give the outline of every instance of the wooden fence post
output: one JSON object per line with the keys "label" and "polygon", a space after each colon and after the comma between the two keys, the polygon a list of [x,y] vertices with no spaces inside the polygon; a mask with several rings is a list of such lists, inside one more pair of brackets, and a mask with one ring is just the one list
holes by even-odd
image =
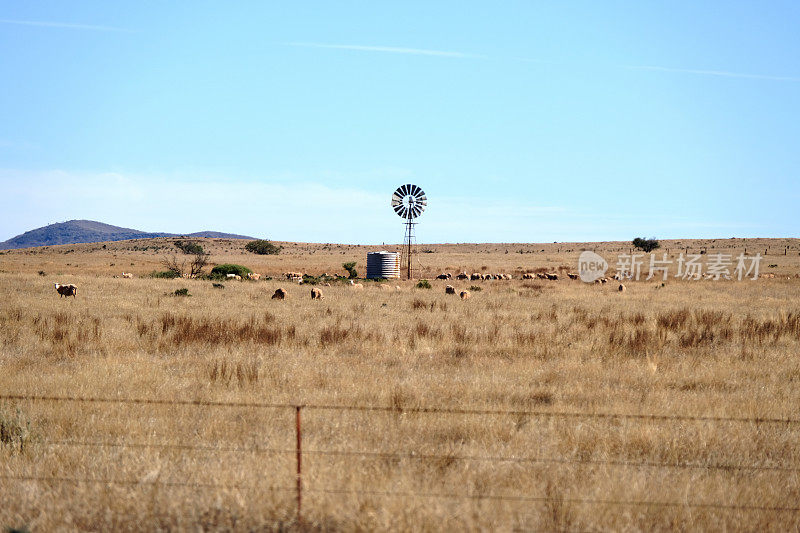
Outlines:
{"label": "wooden fence post", "polygon": [[301,406],[296,406],[296,487],[297,509],[297,518],[298,526],[302,524],[302,451],[301,414]]}

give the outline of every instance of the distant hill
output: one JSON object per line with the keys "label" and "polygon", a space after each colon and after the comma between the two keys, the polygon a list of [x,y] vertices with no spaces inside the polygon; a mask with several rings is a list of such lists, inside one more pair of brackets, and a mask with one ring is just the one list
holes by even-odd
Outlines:
{"label": "distant hill", "polygon": [[[0,249],[13,249],[55,245],[87,243],[147,238],[185,236],[181,234],[159,232],[145,232],[133,229],[119,227],[99,222],[87,220],[73,220],[65,222],[53,224],[25,232],[4,242],[0,243]],[[255,239],[252,237],[213,231],[204,231],[185,235],[186,237],[207,238]]]}

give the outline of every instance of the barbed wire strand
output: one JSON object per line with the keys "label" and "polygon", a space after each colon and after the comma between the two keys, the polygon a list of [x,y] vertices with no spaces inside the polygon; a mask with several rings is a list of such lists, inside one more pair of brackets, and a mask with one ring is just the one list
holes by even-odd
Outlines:
{"label": "barbed wire strand", "polygon": [[96,478],[78,478],[58,476],[24,476],[0,474],[0,479],[10,480],[64,483],[83,484],[104,484],[130,486],[153,486],[197,488],[215,488],[231,490],[261,490],[279,492],[295,492],[296,488],[268,487],[264,487],[256,485],[239,485],[207,483],[164,481],[152,480],[154,481],[131,480]]}
{"label": "barbed wire strand", "polygon": [[675,415],[636,413],[574,412],[566,411],[514,410],[480,409],[463,409],[440,407],[404,407],[316,404],[312,403],[302,404],[255,402],[239,402],[204,400],[168,400],[133,398],[113,398],[6,394],[0,396],[0,400],[19,401],[43,401],[66,402],[134,404],[138,405],[236,407],[279,409],[294,409],[300,407],[306,410],[381,412],[401,414],[434,414],[543,417],[617,419],[633,419],[657,421],[688,421],[775,424],[800,425],[800,419],[792,418],[762,417],[735,417],[708,415]]}
{"label": "barbed wire strand", "polygon": [[555,502],[581,504],[603,505],[638,506],[661,507],[685,507],[730,510],[785,512],[800,512],[800,507],[741,505],[714,503],[643,501],[631,501],[600,499],[576,498],[557,498],[505,495],[471,495],[440,493],[377,491],[372,491],[336,489],[318,489],[311,488],[303,490],[314,493],[343,494],[361,495],[418,497],[429,498],[492,500],[526,502]]}
{"label": "barbed wire strand", "polygon": [[[681,463],[592,459],[569,459],[545,457],[527,457],[493,456],[446,454],[428,454],[412,452],[388,452],[353,450],[303,450],[303,455],[333,456],[396,459],[431,460],[453,460],[457,461],[527,463],[599,465],[640,468],[702,469],[730,471],[759,471],[800,472],[800,467],[792,467],[780,465],[764,465]],[[45,445],[61,446],[109,447],[132,448],[151,448],[236,453],[296,454],[296,449],[286,449],[255,447],[249,448],[218,446],[202,446],[181,444],[151,443],[99,442],[62,440],[50,440],[40,442]]]}

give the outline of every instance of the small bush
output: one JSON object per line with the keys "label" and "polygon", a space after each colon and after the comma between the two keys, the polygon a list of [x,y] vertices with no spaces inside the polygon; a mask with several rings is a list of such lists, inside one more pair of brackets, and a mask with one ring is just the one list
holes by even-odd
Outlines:
{"label": "small bush", "polygon": [[212,286],[214,288],[220,289],[224,289],[226,287],[221,283],[213,283]]}
{"label": "small bush", "polygon": [[482,290],[482,287],[473,285],[474,286],[470,286],[468,290],[475,292],[478,292]]}
{"label": "small bush", "polygon": [[202,246],[196,242],[191,240],[176,240],[173,244],[185,254],[189,255],[193,255],[204,254],[205,252]]}
{"label": "small bush", "polygon": [[188,288],[182,288],[174,291],[173,295],[176,296],[182,297],[186,297],[190,296]]}
{"label": "small bush", "polygon": [[235,274],[240,276],[243,278],[247,277],[247,274],[252,272],[250,269],[241,265],[231,264],[222,264],[214,267],[211,272],[211,277],[224,278],[229,274]]}
{"label": "small bush", "polygon": [[46,276],[46,272],[42,270],[40,270],[39,272],[38,270],[38,275],[41,276]]}
{"label": "small bush", "polygon": [[341,264],[343,265],[341,266],[349,273],[349,277],[350,279],[354,279],[358,277],[357,270],[356,272],[355,266],[358,264],[355,262],[349,262]]}
{"label": "small bush", "polygon": [[424,279],[422,279],[416,284],[416,288],[425,289],[431,289],[432,287],[429,281]]}
{"label": "small bush", "polygon": [[154,271],[147,275],[151,278],[170,279],[179,278],[180,274],[176,272],[172,271]]}
{"label": "small bush", "polygon": [[646,239],[637,237],[632,242],[634,247],[648,253],[660,247],[658,240],[654,236],[650,239]]}
{"label": "small bush", "polygon": [[274,245],[269,240],[255,240],[248,242],[245,246],[245,250],[260,255],[274,255],[279,254],[283,247]]}

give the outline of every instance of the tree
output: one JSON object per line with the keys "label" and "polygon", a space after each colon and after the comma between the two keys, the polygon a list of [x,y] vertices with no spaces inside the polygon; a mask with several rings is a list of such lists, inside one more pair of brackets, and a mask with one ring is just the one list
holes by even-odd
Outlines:
{"label": "tree", "polygon": [[198,244],[199,251],[194,253],[192,260],[190,264],[190,277],[193,278],[201,274],[203,269],[208,263],[210,257],[210,253],[204,252],[202,248]]}
{"label": "tree", "polygon": [[195,241],[191,240],[174,240],[174,245],[179,249],[186,255],[196,255],[204,253],[204,249],[200,244]]}
{"label": "tree", "polygon": [[347,262],[342,265],[345,270],[348,271],[350,279],[354,279],[358,277],[357,271],[355,270],[356,262]]}
{"label": "tree", "polygon": [[247,251],[261,255],[276,255],[282,250],[283,246],[277,246],[267,240],[254,240],[247,243],[245,247]]}
{"label": "tree", "polygon": [[649,253],[655,249],[660,248],[660,244],[655,237],[648,239],[636,237],[632,242],[633,246],[644,251],[644,252]]}
{"label": "tree", "polygon": [[[185,240],[174,241],[174,245],[181,250],[184,254],[192,256],[189,265],[189,277],[193,278],[201,274],[203,269],[208,263],[210,257],[210,253],[205,252],[202,246],[195,241]],[[172,272],[178,277],[183,277],[186,267],[186,260],[178,261],[177,256],[173,254],[170,258],[166,256],[162,259],[162,264],[168,271]]]}
{"label": "tree", "polygon": [[179,262],[176,255],[173,254],[171,257],[165,256],[162,258],[161,263],[166,270],[173,273],[177,277],[183,277],[184,272],[186,264],[185,260]]}

